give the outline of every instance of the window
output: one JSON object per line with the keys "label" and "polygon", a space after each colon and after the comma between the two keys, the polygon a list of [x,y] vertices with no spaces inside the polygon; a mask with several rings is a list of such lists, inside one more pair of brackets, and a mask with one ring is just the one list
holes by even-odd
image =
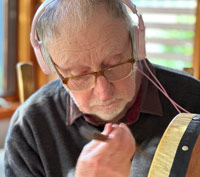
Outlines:
{"label": "window", "polygon": [[17,2],[12,0],[4,0],[0,2],[0,54],[0,96],[7,96],[15,94],[16,90],[16,71],[15,67],[16,63],[16,54],[17,48],[16,50],[17,34]]}
{"label": "window", "polygon": [[132,1],[135,3],[139,11],[143,16],[146,28],[146,42],[147,58],[153,63],[154,63],[181,70],[184,68],[192,67],[193,57],[193,45],[194,35],[195,13],[197,2],[196,0],[137,0]]}

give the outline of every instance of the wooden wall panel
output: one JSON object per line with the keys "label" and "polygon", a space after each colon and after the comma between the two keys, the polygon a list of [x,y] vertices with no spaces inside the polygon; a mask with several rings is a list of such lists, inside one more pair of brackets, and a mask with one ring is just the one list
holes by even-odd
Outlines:
{"label": "wooden wall panel", "polygon": [[194,76],[198,79],[200,79],[200,0],[197,0],[198,3],[196,13],[196,20],[195,33],[194,48],[194,59],[193,63],[194,69]]}

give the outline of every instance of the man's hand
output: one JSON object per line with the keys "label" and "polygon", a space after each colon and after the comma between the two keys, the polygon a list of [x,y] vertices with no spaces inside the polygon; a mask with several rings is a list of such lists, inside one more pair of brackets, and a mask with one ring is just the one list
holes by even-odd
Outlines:
{"label": "man's hand", "polygon": [[118,177],[128,177],[130,172],[131,164],[131,158],[132,158],[136,148],[135,144],[135,140],[132,135],[129,129],[126,125],[122,123],[118,125],[113,123],[113,125],[109,123],[105,127],[102,133],[109,136],[108,140],[104,142],[95,140],[93,140],[84,147],[80,155],[77,163],[76,168],[75,176],[78,177],[113,177],[111,176]]}

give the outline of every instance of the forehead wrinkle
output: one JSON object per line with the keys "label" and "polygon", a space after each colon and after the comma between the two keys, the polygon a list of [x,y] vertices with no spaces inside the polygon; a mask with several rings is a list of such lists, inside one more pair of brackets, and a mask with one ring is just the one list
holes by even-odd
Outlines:
{"label": "forehead wrinkle", "polygon": [[117,32],[113,32],[109,35],[106,35],[108,36],[101,39],[96,39],[96,40],[91,42],[87,42],[87,40],[83,39],[85,40],[74,40],[73,43],[68,45],[66,42],[66,45],[67,47],[65,51],[70,52],[78,52],[87,51],[91,50],[95,48],[101,47],[101,46],[106,44],[107,43],[112,43],[114,40],[114,43],[117,39],[117,41],[120,40],[120,37],[118,33]]}
{"label": "forehead wrinkle", "polygon": [[[62,65],[66,63],[74,63],[74,60],[77,61],[76,57],[80,59],[80,55],[86,54],[90,50],[99,49],[96,51],[102,51],[98,53],[98,56],[102,58],[101,53],[103,53],[103,58],[107,57],[111,52],[120,46],[120,42],[123,41],[124,35],[120,32],[125,30],[126,29],[122,27],[118,28],[114,28],[112,23],[112,25],[106,25],[111,28],[101,31],[104,31],[102,35],[98,33],[97,34],[98,37],[93,40],[93,38],[89,35],[85,35],[85,34],[82,30],[82,35],[78,34],[74,39],[74,35],[71,39],[68,40],[67,36],[63,35],[56,38],[50,43],[52,45],[49,45],[55,55],[54,56],[57,64]],[[99,35],[104,37],[99,39]],[[92,39],[87,38],[87,36],[88,36]],[[70,56],[71,54],[72,58],[68,56]],[[87,34],[88,30],[86,33]]]}
{"label": "forehead wrinkle", "polygon": [[[56,42],[56,46],[59,46],[60,43],[67,45],[70,51],[75,52],[79,52],[80,50],[84,50],[91,49],[102,44],[97,44],[99,43],[103,43],[109,39],[110,38],[117,38],[121,37],[119,35],[121,31],[125,30],[123,25],[119,27],[119,21],[115,19],[114,19],[112,23],[111,24],[107,24],[106,22],[101,26],[94,29],[93,30],[94,26],[91,27],[91,31],[89,26],[85,29],[83,29],[76,33],[76,35],[71,35],[64,33],[59,36],[55,37],[54,36],[51,44],[55,44]],[[80,49],[76,49],[78,45]],[[96,30],[95,34],[93,31],[94,30],[95,31]]]}
{"label": "forehead wrinkle", "polygon": [[110,56],[113,52],[114,51],[118,51],[119,49],[120,44],[119,46],[119,44],[121,43],[117,42],[116,43],[111,45],[110,47],[102,48],[100,49],[103,51],[96,52],[100,55],[98,57],[102,58],[103,59],[104,59]]}
{"label": "forehead wrinkle", "polygon": [[[99,46],[104,45],[108,42],[112,41],[121,40],[119,39],[123,37],[119,35],[121,31],[121,29],[118,29],[116,24],[112,24],[108,25],[102,29],[101,29],[97,32],[95,36],[91,37],[89,33],[89,35],[86,34],[86,36],[90,36],[90,38],[84,38],[86,37],[80,38],[78,42],[81,47],[81,49],[86,50],[88,50],[99,47]],[[93,39],[97,36],[98,36],[95,40]],[[102,32],[103,30],[103,34]],[[86,40],[87,39],[89,40]]]}
{"label": "forehead wrinkle", "polygon": [[[60,66],[70,65],[76,63],[81,60],[83,53],[77,52],[79,51],[75,52],[69,52],[72,53],[70,57],[69,53],[68,51],[68,55],[65,51],[66,50],[62,50],[65,52],[60,52],[60,56],[63,56],[63,58],[58,57],[58,60],[57,60]],[[84,50],[85,55],[84,53],[84,56],[88,55],[86,50],[85,52]]]}
{"label": "forehead wrinkle", "polygon": [[[98,56],[98,58],[104,59],[110,55],[114,50],[119,49],[120,43],[117,41],[116,40],[113,44],[113,40],[112,40],[108,39],[108,40],[104,41],[104,43],[99,45],[100,46],[93,47],[89,49],[81,50],[72,51],[66,48],[61,48],[63,49],[56,50],[57,55],[56,62],[59,66],[63,65],[78,62],[76,61],[82,58],[86,58],[84,57],[89,54],[89,53],[93,53],[96,52],[96,56]],[[80,55],[84,55],[83,57]],[[110,43],[109,45],[107,44]],[[94,51],[92,51],[93,49]],[[108,45],[105,45],[106,44]]]}

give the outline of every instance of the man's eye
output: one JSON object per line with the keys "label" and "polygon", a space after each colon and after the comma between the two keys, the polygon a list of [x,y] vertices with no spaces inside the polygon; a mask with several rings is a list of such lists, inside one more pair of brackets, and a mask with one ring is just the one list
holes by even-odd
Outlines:
{"label": "man's eye", "polygon": [[86,70],[76,70],[78,71],[73,71],[70,73],[74,76],[82,75],[88,73],[90,71]]}
{"label": "man's eye", "polygon": [[88,75],[84,76],[79,76],[72,79],[75,81],[88,81],[92,79],[90,78],[94,76]]}

